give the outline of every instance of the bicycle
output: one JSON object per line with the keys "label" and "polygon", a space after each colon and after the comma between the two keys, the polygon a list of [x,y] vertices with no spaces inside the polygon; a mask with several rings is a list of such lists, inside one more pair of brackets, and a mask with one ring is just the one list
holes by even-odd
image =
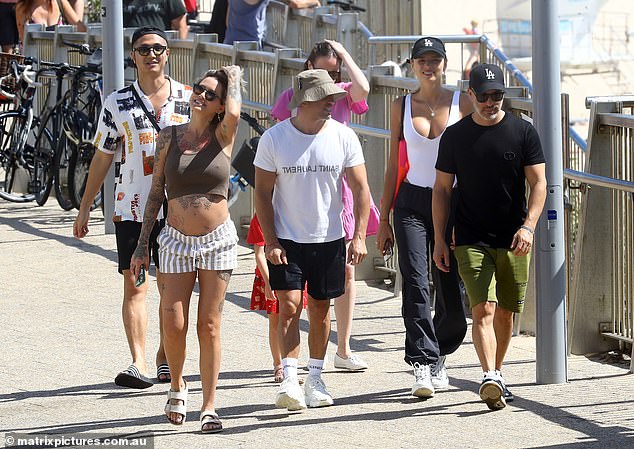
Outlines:
{"label": "bicycle", "polygon": [[[66,121],[69,125],[64,127],[66,138],[72,141],[73,146],[68,163],[68,193],[74,208],[79,209],[86,185],[90,164],[95,151],[92,141],[97,127],[103,99],[103,94],[101,86],[102,56],[101,48],[91,49],[85,45],[80,46],[64,42],[65,44],[74,48],[87,55],[86,64],[89,72],[80,75],[78,95],[76,99],[80,107],[76,107],[76,112],[71,120]],[[92,210],[102,205],[102,192],[100,192],[93,201]]]}
{"label": "bicycle", "polygon": [[[50,170],[50,155],[45,145],[52,147],[52,136],[47,131],[39,132],[40,119],[34,116],[33,103],[36,88],[42,85],[37,82],[38,72],[32,71],[33,58],[25,58],[23,66],[12,60],[10,64],[10,73],[0,78],[0,93],[6,98],[14,102],[14,109],[0,113],[0,197],[6,200],[14,202],[29,202],[35,200],[39,205],[43,204],[49,194],[47,177]],[[2,87],[10,77],[15,84],[15,92],[11,92]]]}
{"label": "bicycle", "polygon": [[[84,147],[91,139],[95,129],[101,107],[101,94],[98,85],[101,69],[100,64],[88,64],[84,66],[73,66],[66,63],[41,63],[47,66],[45,70],[53,72],[56,80],[56,104],[52,107],[46,108],[43,115],[40,133],[44,133],[45,128],[51,134],[56,145],[52,150],[53,158],[52,170],[53,176],[49,180],[55,188],[55,196],[61,208],[67,211],[78,205],[76,196],[81,194],[81,174],[78,181],[75,180],[77,161],[81,161],[78,147],[82,144],[82,156],[85,152]],[[92,55],[95,51],[84,45],[80,45],[64,42],[64,44],[83,54]],[[69,79],[69,89],[62,95],[62,84],[65,79]],[[75,162],[71,171],[71,159]]]}
{"label": "bicycle", "polygon": [[345,1],[331,0],[327,0],[327,5],[335,5],[343,11],[350,12],[348,11],[359,12],[365,12],[366,10],[365,8],[358,6],[353,3],[353,0]]}

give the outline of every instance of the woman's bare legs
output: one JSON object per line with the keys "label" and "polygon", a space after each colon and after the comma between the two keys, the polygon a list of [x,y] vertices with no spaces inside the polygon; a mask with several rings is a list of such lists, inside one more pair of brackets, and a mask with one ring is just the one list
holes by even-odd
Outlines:
{"label": "woman's bare legs", "polygon": [[[196,272],[189,273],[162,273],[159,285],[159,289],[161,293],[161,304],[163,319],[164,346],[171,376],[171,390],[176,391],[184,390],[186,386],[183,376],[183,369],[186,352],[186,338],[188,326],[189,305],[196,277]],[[184,418],[176,413],[170,413],[168,417],[171,422],[179,422]]]}
{"label": "woman's bare legs", "polygon": [[198,337],[200,348],[200,370],[203,398],[201,410],[215,412],[215,395],[221,363],[221,320],[226,291],[231,274],[231,270],[218,271],[206,270],[199,270],[199,277],[200,295],[198,308],[197,327]]}

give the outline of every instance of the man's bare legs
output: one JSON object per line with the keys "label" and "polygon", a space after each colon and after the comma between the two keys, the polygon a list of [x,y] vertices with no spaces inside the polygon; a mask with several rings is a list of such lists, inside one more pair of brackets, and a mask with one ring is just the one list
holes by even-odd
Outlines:
{"label": "man's bare legs", "polygon": [[312,298],[309,294],[308,299],[309,333],[308,337],[309,355],[311,359],[324,360],[331,329],[330,312],[330,300],[319,300]]}
{"label": "man's bare legs", "polygon": [[497,307],[495,312],[493,324],[497,345],[495,359],[495,369],[501,372],[503,362],[512,337],[513,325],[513,312],[510,311],[501,307]]}
{"label": "man's bare legs", "polygon": [[497,306],[496,302],[483,302],[472,308],[473,324],[473,342],[483,370],[484,376],[479,392],[480,396],[487,404],[490,409],[495,410],[505,407],[507,401],[514,400],[511,394],[507,389],[501,375],[502,365],[512,337],[513,317],[513,312]]}
{"label": "man's bare legs", "polygon": [[142,375],[147,376],[148,372],[145,357],[145,348],[147,329],[147,312],[146,297],[148,285],[147,281],[137,288],[135,285],[135,279],[130,270],[123,270],[124,286],[124,295],[122,307],[122,314],[124,327],[132,358],[133,363]]}
{"label": "man's bare legs", "polygon": [[472,333],[473,343],[483,371],[486,372],[495,369],[495,360],[497,349],[497,345],[495,333],[493,325],[497,303],[487,301],[478,304],[472,308],[472,320],[473,318]]}
{"label": "man's bare legs", "polygon": [[282,359],[289,358],[297,359],[299,354],[300,346],[300,342],[299,325],[302,308],[301,306],[302,294],[301,290],[280,290],[276,292],[279,300],[278,335],[279,345]]}

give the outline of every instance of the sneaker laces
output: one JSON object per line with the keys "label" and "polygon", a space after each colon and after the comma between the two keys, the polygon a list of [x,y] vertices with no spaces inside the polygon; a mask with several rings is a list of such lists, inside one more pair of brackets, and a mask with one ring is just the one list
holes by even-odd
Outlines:
{"label": "sneaker laces", "polygon": [[413,362],[412,365],[414,371],[414,375],[417,381],[425,377],[425,366],[427,365],[423,365],[418,362]]}
{"label": "sneaker laces", "polygon": [[361,364],[361,361],[359,357],[355,354],[351,354],[348,358],[353,364],[357,365]]}
{"label": "sneaker laces", "polygon": [[445,366],[445,364],[446,356],[439,356],[437,362],[431,365],[431,375],[435,377],[437,377],[443,370]]}

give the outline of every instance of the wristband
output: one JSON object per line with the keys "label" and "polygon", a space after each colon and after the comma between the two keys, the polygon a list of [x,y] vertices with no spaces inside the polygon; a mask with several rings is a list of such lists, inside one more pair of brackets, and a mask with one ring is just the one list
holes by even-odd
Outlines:
{"label": "wristband", "polygon": [[527,231],[532,234],[534,234],[534,229],[527,225],[523,225],[519,227],[521,228],[519,229],[523,229]]}

